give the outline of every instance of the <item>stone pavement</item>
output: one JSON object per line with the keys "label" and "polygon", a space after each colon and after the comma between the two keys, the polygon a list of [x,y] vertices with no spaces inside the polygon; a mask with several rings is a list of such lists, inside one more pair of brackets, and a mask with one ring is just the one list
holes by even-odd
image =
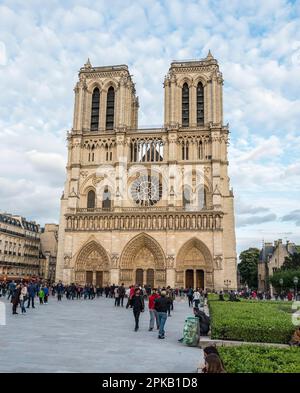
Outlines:
{"label": "stone pavement", "polygon": [[115,372],[119,373],[130,372],[165,372],[169,373],[182,372],[195,372],[199,362],[203,360],[203,351],[198,347],[188,347],[176,341],[181,337],[185,318],[192,313],[185,301],[175,301],[173,316],[166,321],[166,340],[157,339],[157,331],[148,332],[149,312],[145,312],[141,315],[139,332],[133,332],[134,322],[133,314],[131,309],[114,307],[114,300],[102,298],[91,300],[68,300],[64,298],[62,302],[57,302],[56,298],[50,297],[48,306],[36,304],[36,309],[28,309],[26,315],[11,315],[11,304],[6,301],[7,326],[0,326],[0,372]]}

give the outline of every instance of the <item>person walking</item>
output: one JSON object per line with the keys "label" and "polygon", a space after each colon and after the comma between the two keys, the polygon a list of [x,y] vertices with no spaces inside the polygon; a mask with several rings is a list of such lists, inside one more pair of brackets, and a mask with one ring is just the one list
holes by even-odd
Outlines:
{"label": "person walking", "polygon": [[199,308],[200,300],[200,298],[201,296],[198,288],[196,288],[196,290],[193,294],[193,298],[194,306],[195,308]]}
{"label": "person walking", "polygon": [[115,306],[120,306],[119,288],[117,287],[116,286],[114,290]]}
{"label": "person walking", "polygon": [[34,308],[35,308],[34,304],[34,300],[36,293],[36,287],[34,283],[32,282],[31,281],[27,289],[28,293],[28,297],[27,308],[30,308],[30,303],[33,309]]}
{"label": "person walking", "polygon": [[48,304],[49,289],[47,285],[46,284],[43,288],[44,294],[44,304]]}
{"label": "person walking", "polygon": [[62,300],[62,296],[64,291],[64,287],[61,281],[58,282],[60,283],[58,283],[56,288],[57,296],[57,300],[60,301]]}
{"label": "person walking", "polygon": [[159,324],[157,312],[155,309],[155,301],[158,297],[159,299],[159,294],[157,290],[153,289],[152,293],[149,297],[149,303],[148,303],[150,318],[149,327],[149,331],[152,331],[154,327],[154,319],[156,322],[157,331],[159,328]]}
{"label": "person walking", "polygon": [[21,287],[20,298],[20,302],[21,310],[22,314],[26,313],[25,302],[27,298],[28,291],[27,286],[27,284],[22,284]]}
{"label": "person walking", "polygon": [[165,331],[164,329],[167,318],[167,314],[168,308],[169,299],[166,296],[166,291],[162,290],[160,294],[161,296],[155,300],[155,303],[154,307],[157,312],[159,325],[159,333],[158,338],[160,339],[164,339],[165,337]]}
{"label": "person walking", "polygon": [[18,314],[17,309],[18,305],[20,301],[21,287],[19,283],[15,288],[11,296],[11,302],[13,306],[12,307],[12,313],[13,315]]}
{"label": "person walking", "polygon": [[8,295],[7,300],[9,300],[12,296],[16,288],[16,283],[14,281],[14,280],[8,284]]}
{"label": "person walking", "polygon": [[189,307],[193,305],[193,290],[190,286],[187,292],[187,294],[189,305]]}
{"label": "person walking", "polygon": [[40,304],[44,304],[44,300],[45,294],[43,288],[44,287],[41,287],[38,293],[38,297],[39,297]]}
{"label": "person walking", "polygon": [[136,288],[135,291],[134,296],[130,299],[130,303],[132,307],[135,320],[135,327],[134,332],[138,331],[139,327],[139,321],[140,313],[144,311],[144,301],[143,297],[139,288]]}
{"label": "person walking", "polygon": [[122,283],[120,287],[119,285],[118,291],[119,295],[119,305],[120,307],[120,303],[122,307],[124,307],[124,303],[125,291],[124,283]]}

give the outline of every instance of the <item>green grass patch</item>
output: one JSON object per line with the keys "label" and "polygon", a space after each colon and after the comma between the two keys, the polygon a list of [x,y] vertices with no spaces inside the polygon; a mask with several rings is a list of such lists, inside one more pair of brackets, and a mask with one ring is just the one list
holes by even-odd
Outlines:
{"label": "green grass patch", "polygon": [[295,347],[287,348],[281,348],[253,345],[242,345],[240,346],[230,346],[218,347],[218,350],[223,361],[225,369],[229,373],[300,373],[300,348]]}
{"label": "green grass patch", "polygon": [[211,338],[216,339],[232,340],[254,342],[279,343],[288,343],[296,327],[292,323],[291,304],[289,303],[270,301],[251,301],[247,300],[239,302],[231,302],[227,301],[223,302],[209,298],[209,307],[211,319]]}

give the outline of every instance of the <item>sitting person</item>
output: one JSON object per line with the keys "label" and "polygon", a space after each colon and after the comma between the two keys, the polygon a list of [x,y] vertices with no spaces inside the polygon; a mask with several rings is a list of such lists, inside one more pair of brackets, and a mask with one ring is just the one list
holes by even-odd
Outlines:
{"label": "sitting person", "polygon": [[222,361],[217,353],[211,353],[205,357],[205,366],[202,371],[204,373],[226,373],[226,372],[223,366]]}
{"label": "sitting person", "polygon": [[224,301],[225,299],[224,298],[223,291],[220,291],[219,296],[219,301]]}
{"label": "sitting person", "polygon": [[289,345],[294,346],[299,346],[300,348],[300,327],[298,327],[294,333],[290,342],[289,341]]}
{"label": "sitting person", "polygon": [[220,360],[222,368],[224,369],[224,366],[222,361],[219,355],[219,353],[215,345],[211,345],[209,346],[208,346],[203,349],[205,365],[201,365],[197,368],[197,372],[200,373],[207,373],[207,367],[206,360],[208,356],[212,355],[212,354],[217,356]]}
{"label": "sitting person", "polygon": [[210,329],[210,320],[209,316],[206,315],[204,311],[199,310],[199,308],[194,307],[193,312],[194,310],[194,314],[198,319],[199,317],[200,335],[208,335],[208,333]]}

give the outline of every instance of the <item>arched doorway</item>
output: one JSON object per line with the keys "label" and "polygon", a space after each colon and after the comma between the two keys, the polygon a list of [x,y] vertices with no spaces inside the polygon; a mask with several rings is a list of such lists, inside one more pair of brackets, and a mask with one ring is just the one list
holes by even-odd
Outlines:
{"label": "arched doorway", "polygon": [[197,238],[192,238],[181,247],[176,258],[176,286],[181,287],[188,288],[188,287],[204,289],[213,289],[213,267],[211,253],[205,244]]}
{"label": "arched doorway", "polygon": [[82,248],[79,253],[75,265],[75,282],[80,285],[91,284],[95,285],[102,286],[106,285],[109,281],[109,259],[107,254],[104,248],[100,244],[95,241],[91,241]]}
{"label": "arched doorway", "polygon": [[133,238],[125,247],[121,256],[120,263],[120,281],[125,283],[125,285],[130,285],[134,283],[144,285],[148,284],[152,287],[161,287],[165,286],[166,280],[165,257],[162,249],[157,241],[150,236],[144,233],[143,233]]}

